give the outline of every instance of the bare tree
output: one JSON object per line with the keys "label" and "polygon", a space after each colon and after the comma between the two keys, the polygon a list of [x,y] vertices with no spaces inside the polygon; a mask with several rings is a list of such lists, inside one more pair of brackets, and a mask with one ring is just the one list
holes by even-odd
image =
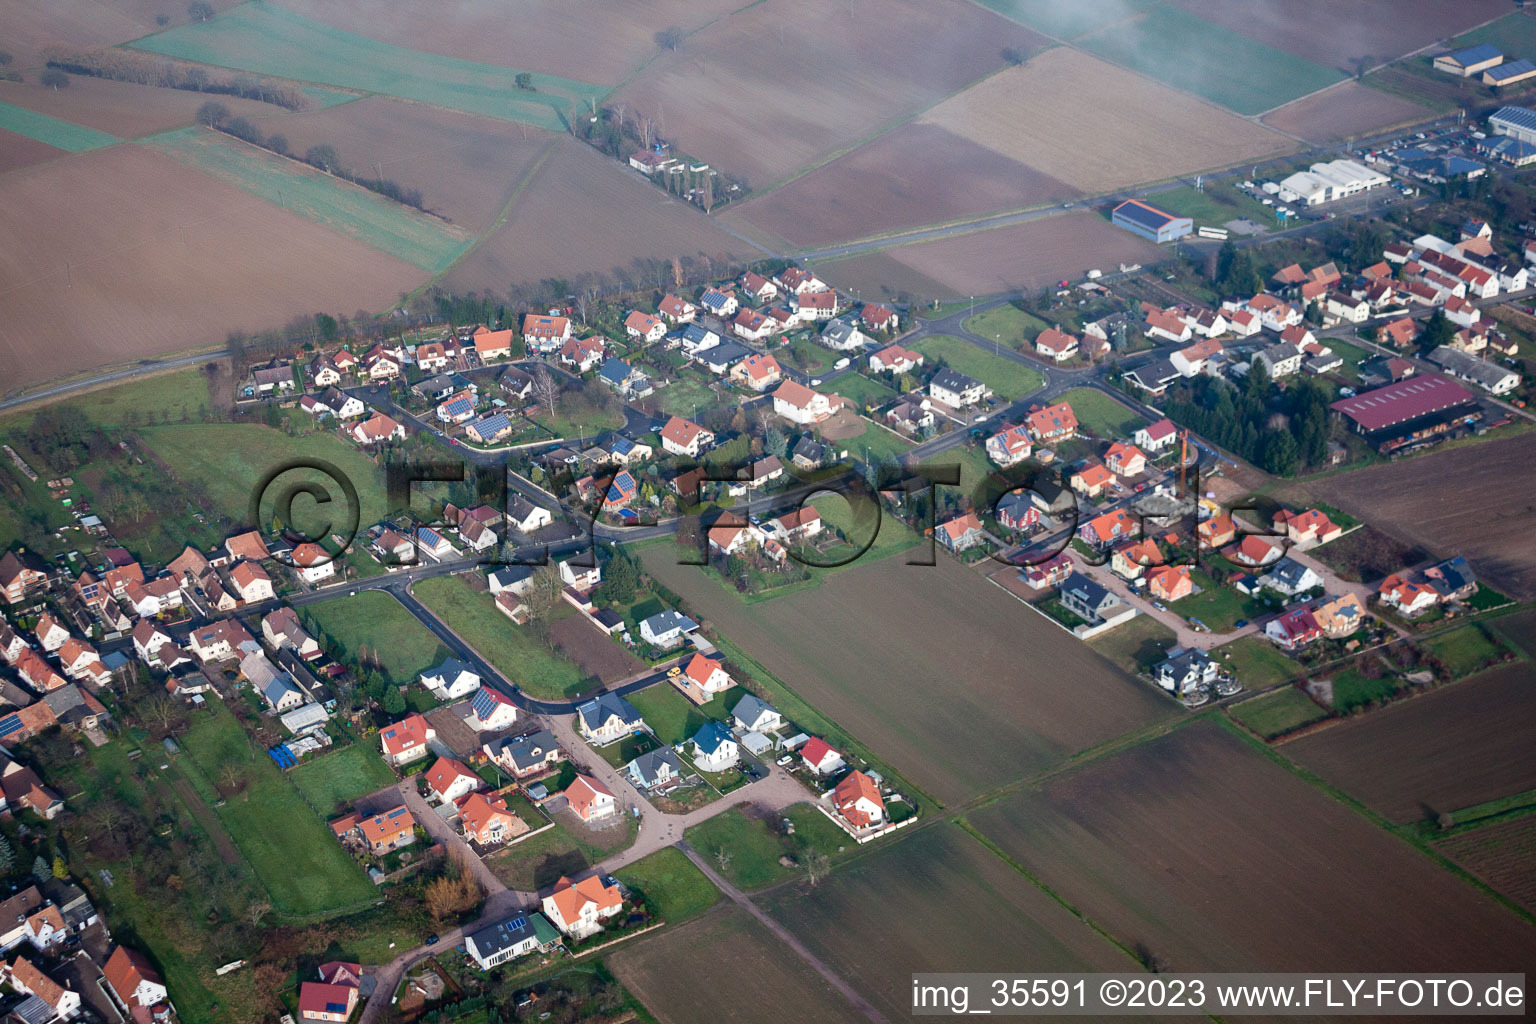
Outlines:
{"label": "bare tree", "polygon": [[817,886],[830,872],[831,866],[829,858],[822,851],[813,849],[806,853],[802,861],[808,880],[813,887]]}
{"label": "bare tree", "polygon": [[540,567],[533,573],[523,597],[523,602],[529,613],[530,619],[540,621],[547,620],[561,602],[564,585],[557,566],[551,563]]}
{"label": "bare tree", "polygon": [[254,927],[259,927],[262,921],[273,909],[271,902],[262,896],[250,901],[245,908],[244,915],[247,921]]}
{"label": "bare tree", "polygon": [[533,375],[532,393],[536,401],[547,408],[549,416],[553,419],[556,413],[560,395],[560,385],[546,367],[541,365],[536,368]]}
{"label": "bare tree", "polygon": [[733,856],[731,852],[723,847],[719,847],[714,852],[714,858],[721,871],[724,872],[728,870],[733,860]]}
{"label": "bare tree", "polygon": [[715,199],[714,191],[715,171],[706,171],[702,176],[700,192],[700,204],[706,213],[711,212]]}

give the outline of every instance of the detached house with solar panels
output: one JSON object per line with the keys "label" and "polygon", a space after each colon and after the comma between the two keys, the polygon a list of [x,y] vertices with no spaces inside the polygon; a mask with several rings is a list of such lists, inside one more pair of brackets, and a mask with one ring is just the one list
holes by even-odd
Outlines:
{"label": "detached house with solar panels", "polygon": [[540,951],[549,951],[560,944],[560,934],[542,914],[527,912],[480,929],[465,937],[465,950],[482,970],[487,970],[518,957]]}

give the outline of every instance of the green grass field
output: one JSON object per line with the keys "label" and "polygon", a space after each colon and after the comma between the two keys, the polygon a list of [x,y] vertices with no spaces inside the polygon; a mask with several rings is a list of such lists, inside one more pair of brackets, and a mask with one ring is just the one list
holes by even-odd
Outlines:
{"label": "green grass field", "polygon": [[388,255],[433,273],[446,269],[470,244],[470,239],[463,231],[421,212],[303,164],[206,128],[192,127],[152,137],[145,144],[248,193],[357,240]]}
{"label": "green grass field", "polygon": [[1302,673],[1301,666],[1287,657],[1272,643],[1260,636],[1253,635],[1244,637],[1215,649],[1214,653],[1221,658],[1245,688],[1255,690],[1292,678]]}
{"label": "green grass field", "polygon": [[[757,890],[793,877],[797,872],[778,863],[786,850],[785,838],[772,832],[764,820],[749,820],[739,808],[734,808],[687,830],[686,840],[704,856],[733,884],[746,891]],[[722,869],[714,858],[721,849],[729,855],[729,863]]]}
{"label": "green grass field", "polygon": [[305,762],[290,770],[289,777],[303,795],[322,816],[330,816],[339,804],[346,803],[390,785],[396,780],[394,774],[384,762],[377,744],[365,738],[342,749]]}
{"label": "green grass field", "polygon": [[1352,380],[1358,381],[1360,376],[1360,364],[1372,357],[1374,353],[1351,343],[1334,338],[1327,338],[1326,343],[1341,360],[1343,364],[1336,372]]}
{"label": "green grass field", "polygon": [[34,139],[70,153],[86,151],[111,145],[119,141],[116,137],[104,132],[9,104],[0,102],[0,128]]}
{"label": "green grass field", "polygon": [[554,699],[573,696],[593,686],[576,665],[554,652],[526,628],[518,626],[496,609],[490,593],[474,591],[460,576],[446,576],[421,581],[413,585],[412,593],[450,626],[507,678],[536,698]]}
{"label": "green grass field", "polygon": [[1267,740],[1328,716],[1328,712],[1321,708],[1296,687],[1287,687],[1231,707],[1230,715]]}
{"label": "green grass field", "polygon": [[[848,500],[836,494],[827,493],[813,497],[809,503],[821,516],[825,526],[836,528],[849,538],[855,549],[868,539],[870,527],[867,521],[855,518],[854,507]],[[908,549],[921,540],[905,523],[882,513],[873,543],[853,564],[863,564]],[[818,556],[818,561],[830,561],[834,552],[829,552],[827,556]],[[836,570],[832,569],[812,569],[813,573],[823,574]]]}
{"label": "green grass field", "polygon": [[739,700],[742,692],[739,688],[727,691],[702,707],[695,705],[670,683],[661,682],[629,696],[629,700],[641,713],[651,730],[664,744],[675,745],[689,738],[710,721],[723,721],[728,718],[728,706]]}
{"label": "green grass field", "polygon": [[843,396],[861,406],[876,406],[881,405],[895,397],[896,392],[884,384],[858,373],[847,373],[827,385],[823,390]]}
{"label": "green grass field", "polygon": [[230,713],[215,704],[182,738],[182,745],[197,769],[188,773],[189,780],[210,805],[219,802],[212,784],[226,764],[234,764],[248,783],[246,789],[213,809],[270,893],[274,904],[282,911],[296,915],[318,914],[364,903],[377,896],[373,886],[270,758],[253,751],[246,732]]}
{"label": "green grass field", "polygon": [[911,347],[932,358],[941,359],[951,368],[983,382],[1000,398],[1015,400],[1042,387],[1044,383],[1043,375],[1039,371],[1005,357],[995,355],[965,340],[947,335],[934,335],[912,343]]}
{"label": "green grass field", "polygon": [[396,685],[418,685],[416,676],[449,657],[449,652],[427,628],[389,594],[370,590],[353,596],[343,596],[305,606],[300,615],[331,637],[341,649],[328,651],[340,661],[357,664],[359,648],[366,647],[370,657],[377,657],[382,663],[384,675]]}
{"label": "green grass field", "polygon": [[697,915],[713,906],[721,897],[720,891],[676,848],[665,848],[617,872],[616,877],[643,898],[661,918],[669,923],[677,923]]}
{"label": "green grass field", "polygon": [[1147,424],[1147,420],[1102,392],[1087,388],[1077,388],[1064,393],[1060,399],[1069,402],[1081,426],[1104,439],[1130,439],[1135,430]]}
{"label": "green grass field", "polygon": [[1019,309],[1010,302],[969,317],[964,322],[965,329],[983,338],[998,340],[1002,346],[1017,350],[1027,342],[1031,341],[1050,325],[1038,317]]}
{"label": "green grass field", "polygon": [[982,5],[1009,19],[1056,38],[1071,39],[1133,15],[1163,0],[1077,0],[1071,3],[1063,3],[1058,0],[979,0]]}
{"label": "green grass field", "polygon": [[1424,642],[1421,646],[1445,663],[1452,677],[1457,679],[1480,670],[1486,660],[1497,657],[1507,649],[1483,624],[1471,623],[1444,633]]}
{"label": "green grass field", "polygon": [[1133,674],[1149,670],[1164,658],[1167,650],[1176,644],[1176,633],[1151,615],[1138,615],[1130,621],[1088,641],[1091,647],[1127,671]]}
{"label": "green grass field", "polygon": [[1186,186],[1157,193],[1149,199],[1161,208],[1193,219],[1197,225],[1218,227],[1230,220],[1246,218],[1261,224],[1268,224],[1275,216],[1273,211],[1226,184],[1216,182],[1202,189]]}
{"label": "green grass field", "polygon": [[912,447],[913,442],[878,424],[870,423],[859,436],[836,442],[837,446],[846,451],[854,458],[879,464],[896,462],[900,456]]}
{"label": "green grass field", "polygon": [[1371,702],[1386,699],[1396,692],[1399,687],[1399,681],[1396,676],[1386,675],[1376,679],[1368,679],[1352,666],[1333,675],[1333,705],[1337,711],[1346,712]]}
{"label": "green grass field", "polygon": [[1195,93],[1244,115],[1258,114],[1337,82],[1344,77],[1342,73],[1264,44],[1169,4],[1151,9],[1142,17],[1113,24],[1080,40],[1079,45],[1176,88]]}
{"label": "green grass field", "polygon": [[1517,11],[1452,40],[1449,45],[1453,50],[1484,43],[1489,43],[1499,47],[1508,60],[1536,57],[1536,19],[1523,12]]}
{"label": "green grass field", "polygon": [[689,418],[697,416],[701,411],[712,407],[720,402],[720,396],[703,381],[691,375],[685,375],[676,378],[665,387],[657,390],[657,396],[660,407],[664,413]]}
{"label": "green grass field", "polygon": [[298,81],[396,97],[561,131],[572,102],[581,107],[606,95],[604,88],[556,76],[532,74],[532,89],[517,89],[515,69],[437,55],[383,43],[318,22],[271,4],[255,2],[244,4],[207,21],[185,25],[138,40],[133,47],[174,57]]}

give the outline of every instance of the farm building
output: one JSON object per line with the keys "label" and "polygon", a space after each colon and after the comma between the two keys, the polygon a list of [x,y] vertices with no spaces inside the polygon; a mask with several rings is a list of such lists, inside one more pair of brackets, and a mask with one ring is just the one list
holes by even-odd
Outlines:
{"label": "farm building", "polygon": [[1536,76],[1536,65],[1526,58],[1493,66],[1482,73],[1483,84],[1493,87],[1506,87]]}
{"label": "farm building", "polygon": [[1112,211],[1112,221],[1115,225],[1158,243],[1175,240],[1192,232],[1194,223],[1191,218],[1174,215],[1139,200],[1131,199],[1122,203]]}
{"label": "farm building", "polygon": [[1386,185],[1390,181],[1389,177],[1352,160],[1340,159],[1326,162],[1315,163],[1306,171],[1299,171],[1288,176],[1280,182],[1281,188],[1279,195],[1283,201],[1312,205],[1333,201]]}
{"label": "farm building", "polygon": [[1481,44],[1438,56],[1433,60],[1433,66],[1437,70],[1462,77],[1470,77],[1500,64],[1503,60],[1503,54],[1491,44]]}
{"label": "farm building", "polygon": [[1524,107],[1514,106],[1504,106],[1488,117],[1488,122],[1491,132],[1496,135],[1512,137],[1527,144],[1536,145],[1536,112]]}
{"label": "farm building", "polygon": [[1393,450],[1474,422],[1481,417],[1472,394],[1459,384],[1446,377],[1431,375],[1417,375],[1409,379],[1332,403],[1331,408],[1350,419],[1360,433],[1383,450]]}

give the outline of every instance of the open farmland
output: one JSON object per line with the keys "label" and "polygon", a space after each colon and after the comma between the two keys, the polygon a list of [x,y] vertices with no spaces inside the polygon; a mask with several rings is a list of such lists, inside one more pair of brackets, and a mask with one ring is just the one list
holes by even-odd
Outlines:
{"label": "open farmland", "polygon": [[[1064,278],[1079,278],[1089,269],[1098,268],[1110,273],[1119,263],[1154,263],[1164,257],[1157,245],[1112,225],[1107,220],[1087,210],[1030,220],[1019,224],[910,244],[886,250],[886,254],[916,273],[934,281],[960,296],[1036,290]],[[835,263],[827,267],[835,275]]]}
{"label": "open farmland", "polygon": [[[273,327],[298,313],[384,307],[427,277],[421,270],[245,193],[142,146],[114,146],[25,168],[0,178],[0,249],[0,357],[8,368],[3,385],[7,392],[83,370],[221,343],[229,330]],[[49,339],[48,360],[30,356],[39,338]]]}
{"label": "open farmland", "polygon": [[[16,67],[24,68],[42,65],[42,48],[62,42],[82,46],[103,46],[115,44],[138,37],[153,28],[152,20],[142,23],[110,7],[102,5],[58,3],[53,0],[8,0],[4,9],[5,35],[4,49],[12,53]],[[185,14],[185,4],[180,13]]]}
{"label": "open farmland", "polygon": [[119,140],[109,134],[0,101],[0,129],[38,141],[67,152],[82,152],[113,144]]}
{"label": "open farmland", "polygon": [[[1079,40],[1077,44],[1170,85],[1202,96],[1244,115],[1258,114],[1341,80],[1345,73],[1284,51],[1173,6],[1156,6],[1140,17],[1119,22]],[[1315,21],[1306,26],[1315,30]]]}
{"label": "open farmland", "polygon": [[860,4],[828,6],[812,0],[763,0],[709,25],[688,39],[676,52],[663,53],[613,96],[633,113],[665,118],[665,133],[680,149],[757,188],[764,188],[857,144],[1005,66],[1004,49],[1032,52],[1044,42],[1038,35],[962,0],[864,0]]}
{"label": "open farmland", "polygon": [[570,110],[602,97],[603,88],[552,75],[534,74],[531,89],[518,89],[513,68],[465,61],[380,42],[360,34],[344,31],[262,1],[254,0],[206,22],[187,25],[138,40],[133,47],[182,59],[288,79],[386,95],[561,130]]}
{"label": "open farmland", "polygon": [[64,155],[65,151],[24,135],[0,129],[0,173],[27,166]]}
{"label": "open farmland", "polygon": [[900,262],[888,251],[876,251],[834,260],[817,261],[814,266],[819,276],[845,291],[856,291],[867,300],[894,300],[902,302],[965,299],[965,293],[935,280]]}
{"label": "open farmland", "polygon": [[804,1017],[809,1007],[815,1007],[815,1019],[831,1023],[863,1021],[847,1000],[761,924],[737,906],[730,906],[641,942],[626,945],[606,961],[615,974],[661,1021],[671,1024],[708,1024],[721,1019],[721,1007],[731,1006],[729,1018],[732,1022],[770,1024]]}
{"label": "open farmland", "polygon": [[713,580],[694,566],[678,566],[671,545],[646,550],[645,570],[681,596],[722,633],[811,704],[883,756],[906,777],[941,801],[952,803],[1056,763],[1072,753],[1172,715],[1173,706],[967,568],[940,552],[935,567],[905,564],[923,551],[867,563],[821,578],[820,585],[751,606],[725,597]]}
{"label": "open farmland", "polygon": [[1006,971],[1026,962],[1032,970],[1055,972],[1135,970],[1135,962],[1082,923],[1057,902],[954,824],[936,825],[838,869],[809,896],[794,888],[776,889],[762,901],[772,914],[892,1020],[909,1018],[912,970]]}
{"label": "open farmland", "polygon": [[1318,497],[1367,522],[1445,556],[1458,553],[1467,556],[1478,576],[1522,600],[1536,599],[1536,507],[1524,482],[1536,457],[1536,433],[1530,432],[1327,477],[1308,486]]}
{"label": "open farmland", "polygon": [[[1345,5],[1326,0],[1288,0],[1282,5],[1253,0],[1177,0],[1178,7],[1243,35],[1351,75],[1356,72],[1362,59],[1368,66],[1384,63],[1509,11],[1506,0],[1460,0],[1449,4],[1439,0],[1353,0]],[[1318,31],[1319,25],[1328,25],[1328,31]]]}
{"label": "open farmland", "polygon": [[511,197],[520,179],[550,142],[550,135],[528,126],[377,96],[323,109],[283,115],[262,125],[263,130],[284,134],[293,153],[303,153],[311,146],[327,144],[335,148],[341,166],[363,176],[381,176],[422,191],[427,209],[451,222],[477,231],[488,226]]}
{"label": "open farmland", "polygon": [[761,237],[766,232],[802,247],[819,246],[922,226],[949,222],[1076,197],[1081,194],[1075,187],[935,125],[915,122],[904,125],[769,193],[732,210],[731,219],[747,222]]}
{"label": "open farmland", "polygon": [[1262,121],[1271,127],[1319,144],[1361,136],[1433,116],[1434,112],[1408,100],[1354,81],[1350,81],[1283,106],[1266,115]]}
{"label": "open farmland", "polygon": [[[534,168],[504,224],[454,266],[444,281],[449,290],[505,292],[510,285],[533,283],[549,278],[573,278],[586,273],[615,275],[621,271],[633,285],[658,283],[650,273],[639,277],[634,261],[655,261],[659,265],[673,257],[690,258],[705,254],[718,265],[755,253],[750,246],[726,233],[696,208],[658,190],[621,165],[596,156],[586,145],[562,136]],[[559,240],[558,244],[531,244],[535,239]]]}
{"label": "open farmland", "polygon": [[1077,50],[1057,46],[938,105],[920,118],[920,123],[935,125],[1093,195],[1142,182],[1171,178],[1214,167],[1245,163],[1295,148],[1292,141],[1201,100]]}
{"label": "open farmland", "polygon": [[441,271],[469,245],[468,234],[440,220],[308,166],[206,128],[194,127],[154,138],[151,144],[157,149],[269,203],[273,203],[384,253],[429,271]]}
{"label": "open farmland", "polygon": [[258,101],[229,96],[211,96],[191,91],[157,87],[84,76],[72,76],[69,87],[62,89],[47,88],[31,80],[19,83],[0,81],[0,100],[126,140],[185,127],[195,122],[196,109],[213,99],[228,109],[231,115],[254,120],[284,116],[283,108]]}
{"label": "open farmland", "polygon": [[691,32],[742,7],[740,0],[650,0],[642,5],[624,0],[588,0],[576,5],[563,0],[521,0],[514,19],[500,0],[470,0],[452,5],[400,3],[396,0],[283,0],[283,6],[338,28],[384,42],[488,64],[506,64],[559,76],[577,67],[585,79],[613,87],[658,53],[657,34],[673,25]]}
{"label": "open farmland", "polygon": [[1282,752],[1395,822],[1409,823],[1536,788],[1536,674],[1527,662],[1498,668],[1473,679],[1409,700],[1285,744]]}
{"label": "open farmland", "polygon": [[971,815],[971,822],[1059,897],[1127,945],[1140,944],[1174,971],[1301,971],[1323,962],[1338,971],[1530,970],[1536,959],[1529,925],[1344,805],[1323,795],[1214,722],[1207,719],[1050,780],[1043,788],[1014,794]]}
{"label": "open farmland", "polygon": [[1536,914],[1536,814],[1527,814],[1522,817],[1481,827],[1438,842],[1434,845],[1441,852],[1484,882],[1531,912]]}
{"label": "open farmland", "polygon": [[1055,38],[1071,39],[1133,16],[1163,0],[1075,0],[1069,4],[1056,0],[977,0],[985,6],[1008,18]]}

